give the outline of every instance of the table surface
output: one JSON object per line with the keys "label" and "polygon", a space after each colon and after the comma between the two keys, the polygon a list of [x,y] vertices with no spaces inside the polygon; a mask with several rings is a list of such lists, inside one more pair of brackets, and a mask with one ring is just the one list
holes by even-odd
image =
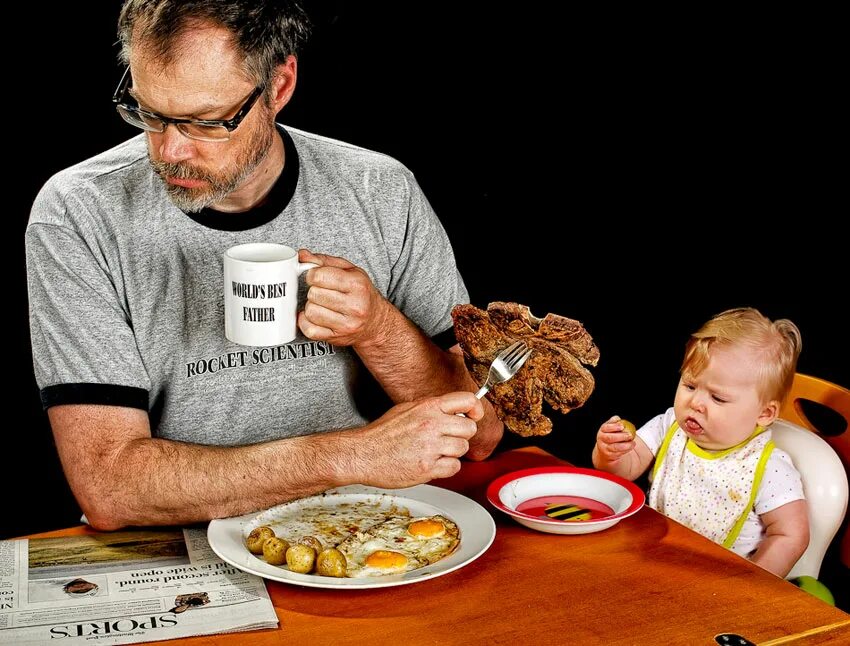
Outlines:
{"label": "table surface", "polygon": [[[366,590],[343,590],[308,588],[268,580],[267,586],[280,622],[279,629],[175,640],[183,645],[269,644],[443,644],[466,643],[507,644],[714,644],[719,633],[737,633],[763,646],[783,645],[850,644],[850,616],[646,507],[607,530],[591,534],[564,536],[537,532],[521,526],[486,503],[486,487],[495,477],[519,469],[565,463],[536,447],[508,451],[481,463],[466,462],[458,475],[430,483],[462,493],[480,503],[494,515],[498,531],[492,546],[481,557],[457,571],[412,585]],[[37,535],[50,537],[90,532],[89,528],[77,527]]]}

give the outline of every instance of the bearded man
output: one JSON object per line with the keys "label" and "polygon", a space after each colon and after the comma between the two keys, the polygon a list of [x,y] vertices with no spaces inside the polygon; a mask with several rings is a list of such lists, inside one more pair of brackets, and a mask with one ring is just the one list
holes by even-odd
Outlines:
{"label": "bearded man", "polygon": [[[298,75],[297,52],[310,30],[307,16],[296,2],[199,0],[126,0],[118,23],[125,72],[112,99],[120,116],[143,133],[50,179],[35,200],[26,236],[32,343],[36,377],[70,487],[91,524],[105,530],[130,525],[181,524],[246,513],[347,483],[401,488],[456,473],[460,457],[486,458],[501,438],[502,428],[488,404],[479,403],[457,347],[439,343],[451,327],[451,307],[469,300],[447,236],[410,171],[390,157],[276,123],[276,115],[292,98]],[[300,260],[320,265],[308,272],[300,294],[299,335],[291,344],[265,348],[240,347],[224,338],[222,255],[232,245],[248,242],[279,242],[301,247]],[[377,419],[369,416],[362,384],[372,378],[396,404]]]}

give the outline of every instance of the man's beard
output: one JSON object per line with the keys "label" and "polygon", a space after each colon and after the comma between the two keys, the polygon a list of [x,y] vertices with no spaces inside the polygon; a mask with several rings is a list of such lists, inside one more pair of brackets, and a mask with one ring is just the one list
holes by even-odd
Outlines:
{"label": "man's beard", "polygon": [[230,172],[215,173],[194,167],[184,162],[171,163],[149,159],[155,173],[162,178],[168,177],[178,179],[195,179],[207,182],[208,186],[200,188],[188,188],[164,182],[165,189],[170,198],[177,207],[186,212],[197,212],[221,201],[236,189],[259,165],[264,160],[271,148],[277,130],[273,127],[259,129],[256,135],[247,142],[238,157],[235,165]]}

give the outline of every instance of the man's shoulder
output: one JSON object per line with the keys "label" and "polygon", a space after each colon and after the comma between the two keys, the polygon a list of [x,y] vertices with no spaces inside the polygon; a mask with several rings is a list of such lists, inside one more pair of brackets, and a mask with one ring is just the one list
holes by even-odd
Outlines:
{"label": "man's shoulder", "polygon": [[47,180],[36,198],[31,215],[30,223],[59,216],[64,220],[64,215],[71,211],[67,207],[69,201],[88,202],[98,199],[110,200],[116,193],[126,193],[128,186],[139,185],[131,180],[133,176],[150,173],[144,136],[137,136],[112,148],[64,169],[55,174]]}
{"label": "man's shoulder", "polygon": [[63,192],[67,192],[88,184],[101,185],[115,182],[120,183],[125,175],[136,173],[140,169],[148,172],[146,144],[143,136],[137,136],[103,152],[64,169],[58,172],[47,181],[44,187]]}
{"label": "man's shoulder", "polygon": [[321,163],[331,162],[341,164],[337,167],[355,172],[367,170],[380,170],[409,175],[411,171],[398,160],[389,155],[339,140],[287,126],[285,128],[295,144],[299,154],[304,162],[314,161]]}

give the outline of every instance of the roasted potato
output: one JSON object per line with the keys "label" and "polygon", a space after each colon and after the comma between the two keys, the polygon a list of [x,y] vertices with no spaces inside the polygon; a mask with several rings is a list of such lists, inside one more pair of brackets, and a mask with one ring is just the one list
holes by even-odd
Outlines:
{"label": "roasted potato", "polygon": [[296,544],[289,547],[286,553],[286,562],[290,570],[294,572],[307,574],[313,570],[316,558],[316,550],[308,545]]}
{"label": "roasted potato", "polygon": [[275,537],[274,531],[268,526],[260,526],[251,531],[246,539],[246,545],[250,552],[254,554],[263,554],[263,545],[267,539]]}
{"label": "roasted potato", "polygon": [[263,556],[267,563],[274,565],[282,565],[286,560],[286,552],[290,546],[286,540],[276,537],[270,537],[264,542],[262,550]]}
{"label": "roasted potato", "polygon": [[315,537],[311,535],[306,535],[301,538],[297,543],[305,545],[312,547],[318,555],[324,548],[321,542]]}
{"label": "roasted potato", "polygon": [[345,556],[337,548],[329,548],[320,552],[317,557],[316,570],[319,575],[335,577],[345,577],[347,564]]}

